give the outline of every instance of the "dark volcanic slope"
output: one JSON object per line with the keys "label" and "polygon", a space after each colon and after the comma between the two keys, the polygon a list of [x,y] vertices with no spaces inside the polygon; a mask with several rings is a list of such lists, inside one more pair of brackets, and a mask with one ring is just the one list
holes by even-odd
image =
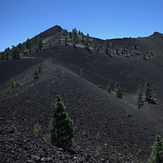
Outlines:
{"label": "dark volcanic slope", "polygon": [[[18,129],[22,137],[18,138],[23,142],[28,133],[31,137],[33,132],[33,128],[36,123],[39,123],[41,127],[41,137],[46,135],[51,115],[51,104],[57,95],[61,96],[66,107],[67,107],[66,111],[69,113],[69,117],[74,120],[74,126],[78,127],[75,133],[75,147],[72,149],[76,150],[76,146],[79,148],[78,155],[90,154],[92,159],[94,158],[109,160],[115,162],[129,160],[145,161],[148,157],[151,150],[150,146],[152,145],[155,135],[158,133],[162,135],[162,128],[160,131],[160,124],[155,122],[151,117],[146,115],[143,111],[139,111],[123,101],[116,98],[112,95],[76,75],[66,71],[46,62],[42,65],[44,70],[41,74],[39,80],[32,80],[32,77],[30,78],[30,73],[22,74],[22,79],[24,75],[31,79],[31,80],[26,83],[19,88],[13,89],[9,94],[5,93],[1,94],[0,99],[5,98],[6,94],[8,97],[12,96],[12,98],[0,101],[1,109],[1,133],[5,128],[3,127],[9,128],[11,124],[7,122],[10,120],[15,125],[21,125]],[[42,157],[46,156],[52,157],[52,151],[47,154],[42,155],[34,149],[30,150],[27,144],[27,147],[26,151],[22,145],[21,149],[27,153],[20,159],[29,159],[32,154]],[[4,141],[9,141],[15,134],[1,134],[1,144],[4,145]],[[1,147],[1,159],[7,158],[10,153],[8,148],[8,154]],[[126,114],[126,109],[129,109],[131,114],[130,119]],[[16,154],[19,155],[19,152],[15,149],[11,147],[14,151],[12,155]],[[100,133],[102,139],[97,139],[97,133]],[[138,149],[142,149],[142,155],[138,153]],[[35,148],[37,149],[44,148],[42,142],[42,146]],[[99,148],[99,153],[95,152],[98,146]],[[32,68],[31,73],[34,71],[35,67]],[[34,142],[38,140],[31,138]],[[13,141],[17,146],[20,145]],[[18,92],[21,90],[26,90],[22,92]],[[129,155],[133,155],[132,159]],[[134,146],[135,143],[137,147]]]}
{"label": "dark volcanic slope", "polygon": [[[126,38],[109,40],[109,46],[112,52],[111,55],[107,55],[91,48],[85,48],[81,42],[77,42],[76,46],[72,47],[72,42],[68,37],[68,42],[65,46],[64,39],[65,37],[61,35],[61,41],[59,44],[57,37],[58,32],[62,32],[62,27],[56,26],[42,33],[44,46],[36,55],[34,47],[29,54],[32,58],[26,59],[11,60],[0,63],[0,89],[4,91],[0,93],[0,162],[29,162],[35,159],[33,155],[39,156],[45,162],[49,159],[54,162],[63,162],[66,160],[72,162],[78,161],[89,162],[133,162],[145,162],[150,154],[155,135],[159,134],[163,137],[163,130],[162,126],[163,120],[162,101],[163,95],[162,91],[163,87],[163,56],[161,51],[163,43],[163,35],[159,33],[155,33],[149,37],[143,38]],[[69,116],[74,122],[74,126],[78,127],[75,133],[75,146],[71,149],[75,152],[63,151],[45,142],[43,138],[48,132],[48,127],[51,116],[51,103],[55,101],[56,95],[60,95],[62,98]],[[152,87],[152,95],[156,104],[145,103],[141,110],[137,110],[135,101],[136,93],[139,84],[143,86],[148,76]],[[9,81],[12,77],[19,80],[21,84],[19,87],[12,89],[10,93],[6,93],[5,89],[9,86]],[[119,81],[123,91],[123,99],[117,99],[114,95],[114,84]],[[39,79],[33,80],[33,71],[38,68],[39,63],[43,66],[43,71],[40,75]],[[34,136],[33,130],[35,123],[39,123],[41,127],[41,132],[38,136]],[[104,40],[94,38],[90,38],[90,43],[104,44]],[[111,84],[112,93],[110,94],[105,91],[108,83]],[[11,132],[10,128],[12,124],[18,127],[18,132]],[[120,48],[124,45],[129,54],[120,53]],[[80,68],[83,68],[84,79],[79,77]],[[155,55],[148,58],[150,47]],[[132,51],[135,43],[138,48],[138,52]],[[114,47],[118,47],[119,53],[113,53]],[[146,52],[146,59],[142,59],[142,51]],[[126,115],[126,109],[129,109],[131,117]],[[53,58],[53,64],[48,63],[49,58]],[[97,133],[100,133],[101,139],[97,139]],[[103,85],[103,90],[96,86],[97,85]],[[142,149],[142,153],[138,153],[138,149]],[[41,63],[44,59],[45,63]]]}
{"label": "dark volcanic slope", "polygon": [[[0,86],[8,81],[13,77],[14,77],[28,69],[33,66],[41,62],[41,59],[37,58],[38,59],[34,58],[36,59],[25,58],[27,59],[22,59],[10,60],[3,62],[0,63]],[[1,89],[3,87],[0,87],[0,91]]]}

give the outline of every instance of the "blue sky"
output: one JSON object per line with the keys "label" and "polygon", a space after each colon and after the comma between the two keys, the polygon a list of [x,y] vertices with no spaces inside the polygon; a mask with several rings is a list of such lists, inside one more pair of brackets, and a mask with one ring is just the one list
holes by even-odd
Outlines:
{"label": "blue sky", "polygon": [[27,38],[31,38],[36,35],[55,25],[60,25],[64,29],[71,31],[74,27],[81,31],[85,34],[89,33],[90,36],[99,38],[104,39],[108,39],[128,37],[143,37],[151,35],[155,31],[163,33],[163,0],[93,0],[36,0],[0,0],[0,51],[4,50],[8,47],[14,46],[27,40]]}

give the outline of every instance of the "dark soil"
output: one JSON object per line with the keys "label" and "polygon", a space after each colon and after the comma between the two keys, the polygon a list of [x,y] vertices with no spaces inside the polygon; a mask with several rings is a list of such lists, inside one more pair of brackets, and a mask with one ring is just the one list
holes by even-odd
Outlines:
{"label": "dark soil", "polygon": [[[145,47],[148,45],[153,45],[152,49],[156,51],[158,55],[151,58],[142,59],[140,54],[133,53],[133,55],[124,56],[123,54],[107,55],[91,49],[89,50],[83,48],[81,43],[77,43],[76,47],[71,46],[71,41],[68,39],[68,45],[64,45],[64,36],[59,45],[55,35],[62,30],[58,26],[42,34],[45,41],[44,46],[38,54],[31,52],[29,56],[36,58],[11,60],[0,63],[0,89],[4,91],[0,93],[0,162],[95,162],[145,162],[149,157],[156,133],[163,136],[162,101],[163,95],[162,90],[163,84],[162,63],[161,46],[151,43],[159,41],[163,38],[161,34],[155,33],[148,38],[141,38],[133,39],[127,38],[114,40],[115,46],[119,47],[128,42],[128,50],[136,42],[139,48],[147,51]],[[51,106],[57,95],[60,95],[66,107],[69,117],[73,120],[76,127],[74,140],[76,145],[69,151],[53,146],[45,141],[44,138],[48,133],[48,128],[52,113]],[[152,87],[153,101],[147,102],[139,111],[136,107],[135,94],[140,83],[143,87],[148,76]],[[116,98],[114,94],[114,84],[119,81],[123,91],[123,99]],[[14,88],[7,94],[6,90],[12,77],[20,81],[21,86]],[[39,74],[39,78],[34,80],[33,77],[34,70],[38,68],[40,63],[44,70]],[[34,135],[34,124],[39,123],[41,127],[41,131],[38,136]],[[111,83],[112,94],[105,91],[108,83]],[[80,68],[83,68],[84,79],[79,76]],[[17,131],[10,131],[11,125],[17,126]],[[102,44],[104,41],[92,38],[92,42],[96,41]],[[52,64],[48,63],[49,58],[53,59]],[[130,116],[125,112],[128,108],[130,112]],[[51,47],[47,45],[53,40]],[[103,85],[102,89],[96,85]],[[96,137],[99,132],[100,138]]]}

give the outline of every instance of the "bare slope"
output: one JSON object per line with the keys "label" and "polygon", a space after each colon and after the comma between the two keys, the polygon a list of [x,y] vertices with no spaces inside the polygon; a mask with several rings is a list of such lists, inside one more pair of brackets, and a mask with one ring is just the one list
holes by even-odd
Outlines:
{"label": "bare slope", "polygon": [[[163,85],[162,62],[163,60],[161,50],[163,42],[162,39],[162,34],[156,33],[149,37],[145,38],[135,38],[113,39],[114,47],[109,39],[109,45],[112,52],[117,45],[119,51],[124,44],[128,52],[131,51],[127,56],[123,53],[107,55],[96,50],[85,48],[81,42],[77,42],[76,46],[73,48],[71,39],[68,39],[68,45],[64,45],[64,36],[61,36],[61,42],[58,44],[57,34],[62,31],[62,27],[56,26],[42,33],[44,46],[40,52],[36,54],[34,48],[30,54],[30,57],[36,57],[33,59],[27,59],[11,60],[0,63],[0,89],[5,91],[0,93],[0,120],[1,154],[0,162],[6,162],[8,158],[12,162],[23,162],[34,159],[31,155],[36,155],[41,158],[45,157],[46,159],[49,157],[55,162],[67,160],[75,161],[75,159],[96,162],[102,159],[112,162],[120,162],[127,161],[145,162],[149,156],[151,151],[150,147],[153,143],[156,134],[163,136],[162,125],[163,122],[162,117],[163,113],[162,109],[163,105],[162,100],[163,96],[162,89]],[[75,145],[72,150],[78,152],[74,154],[63,152],[56,147],[46,144],[43,138],[47,133],[47,129],[50,121],[51,113],[51,103],[55,101],[56,95],[61,95],[63,101],[67,108],[66,110],[74,121],[74,126],[78,127],[75,133]],[[146,103],[140,111],[136,109],[135,95],[139,84],[144,85],[147,77],[149,77],[153,90],[152,94],[156,104],[152,104]],[[19,80],[22,86],[12,89],[10,93],[5,92],[10,80],[12,77]],[[114,97],[114,84],[119,81],[123,91],[123,99],[121,100]],[[43,71],[40,75],[39,79],[33,80],[33,71],[38,68],[37,64],[43,61],[47,61],[42,63]],[[36,123],[41,124],[41,132],[37,139],[33,134],[33,128]],[[150,47],[156,56],[144,59],[141,59],[142,51],[146,51],[146,56],[148,56]],[[16,133],[9,132],[11,124],[20,125]],[[103,45],[105,41],[91,37],[90,42]],[[111,84],[112,94],[105,92],[108,82]],[[80,67],[83,69],[84,79],[79,78]],[[134,43],[138,48],[138,52],[133,52]],[[130,110],[131,118],[126,115],[126,109]],[[53,64],[47,63],[49,58],[53,58]],[[103,85],[103,90],[97,87],[96,85]],[[102,136],[99,140],[97,137],[97,132]],[[7,142],[11,142],[14,146],[9,146]],[[138,153],[138,149],[142,149],[142,154]]]}
{"label": "bare slope", "polygon": [[[99,159],[109,160],[115,162],[129,160],[145,161],[148,157],[151,150],[150,146],[153,144],[154,136],[158,133],[162,135],[162,128],[160,131],[160,124],[155,122],[151,117],[146,115],[143,111],[139,111],[123,101],[116,98],[112,95],[102,90],[96,86],[74,74],[46,62],[42,65],[44,71],[40,74],[40,78],[36,80],[32,80],[32,75],[28,72],[32,73],[37,66],[32,68],[21,76],[22,80],[26,75],[30,80],[20,87],[13,89],[9,94],[4,93],[0,95],[1,113],[1,132],[3,132],[13,124],[16,126],[19,125],[18,130],[23,137],[16,136],[22,141],[27,138],[30,144],[30,140],[29,138],[33,136],[33,128],[36,123],[39,123],[41,127],[41,138],[47,134],[47,129],[50,121],[51,113],[51,104],[57,95],[61,96],[66,107],[67,107],[66,111],[69,113],[69,117],[73,119],[74,123],[74,126],[78,126],[75,132],[75,145],[73,149],[79,148],[77,155],[90,155],[92,159],[97,159],[95,162]],[[21,150],[26,151],[27,155],[21,156],[22,160],[27,159],[33,154],[42,157],[52,157],[52,151],[47,154],[42,155],[36,151],[42,148],[47,147],[42,142],[40,147],[30,149],[27,144],[27,149],[22,145]],[[11,139],[15,134],[0,134],[2,143]],[[3,148],[2,153],[2,159],[6,159],[9,155],[4,154],[10,149]],[[126,115],[126,109],[130,110],[131,118]],[[12,153],[19,155],[19,152],[15,149],[11,147],[14,152]],[[139,148],[142,150],[142,155],[137,153]],[[100,133],[101,137],[99,140],[96,133]],[[12,98],[1,100],[7,96]],[[30,138],[35,142],[37,139]],[[13,143],[18,146],[17,141]],[[7,123],[10,119],[12,123]],[[132,159],[129,155],[133,155]],[[23,82],[20,78],[21,84]],[[134,146],[135,143],[137,147]]]}

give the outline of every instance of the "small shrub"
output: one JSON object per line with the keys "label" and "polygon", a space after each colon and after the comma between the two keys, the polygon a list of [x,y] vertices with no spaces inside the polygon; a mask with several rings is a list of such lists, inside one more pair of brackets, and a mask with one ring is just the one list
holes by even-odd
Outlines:
{"label": "small shrub", "polygon": [[101,147],[97,147],[96,149],[96,153],[99,154],[99,148]]}
{"label": "small shrub", "polygon": [[79,127],[76,126],[72,129],[74,129],[74,131]]}
{"label": "small shrub", "polygon": [[134,155],[130,155],[131,159],[133,156]]}
{"label": "small shrub", "polygon": [[51,43],[49,43],[49,46],[51,46]]}
{"label": "small shrub", "polygon": [[7,120],[9,121],[7,122],[11,124],[11,120]]}
{"label": "small shrub", "polygon": [[34,79],[35,79],[39,78],[39,74],[37,70],[35,70],[34,75]]}
{"label": "small shrub", "polygon": [[20,86],[20,81],[19,83],[18,78],[15,83],[15,87],[16,87]]}
{"label": "small shrub", "polygon": [[101,137],[100,133],[97,133],[97,139],[100,139]]}
{"label": "small shrub", "polygon": [[50,63],[54,62],[53,61],[50,57],[49,62]]}
{"label": "small shrub", "polygon": [[138,153],[141,154],[142,154],[142,150],[140,149],[138,149]]}
{"label": "small shrub", "polygon": [[134,143],[134,147],[137,147],[136,143],[135,145]]}
{"label": "small shrub", "polygon": [[98,87],[102,89],[104,87],[102,85],[98,85]]}
{"label": "small shrub", "polygon": [[12,78],[10,81],[10,85],[12,89],[13,88],[15,87],[15,83],[13,77]]}
{"label": "small shrub", "polygon": [[14,131],[18,130],[17,129],[13,124],[10,129]]}
{"label": "small shrub", "polygon": [[10,92],[10,88],[9,86],[6,90],[7,94],[8,93]]}
{"label": "small shrub", "polygon": [[71,148],[74,144],[73,136],[74,138],[73,130],[74,132],[73,124],[73,120],[71,120],[68,116],[67,112],[65,112],[65,110],[66,108],[61,100],[60,96],[58,95],[56,100],[56,104],[52,103],[52,108],[53,112],[52,114],[52,118],[50,122],[49,129],[50,134],[45,136],[45,140],[48,141],[49,141],[54,145],[58,146],[62,148],[67,148],[67,149]]}
{"label": "small shrub", "polygon": [[109,82],[106,90],[106,91],[110,93],[111,93],[111,90]]}
{"label": "small shrub", "polygon": [[34,127],[34,134],[37,135],[38,135],[41,129],[39,125],[39,123],[36,123]]}
{"label": "small shrub", "polygon": [[39,73],[41,73],[42,69],[42,67],[43,66],[39,65],[38,70]]}
{"label": "small shrub", "polygon": [[130,115],[129,109],[126,110],[127,115]]}

